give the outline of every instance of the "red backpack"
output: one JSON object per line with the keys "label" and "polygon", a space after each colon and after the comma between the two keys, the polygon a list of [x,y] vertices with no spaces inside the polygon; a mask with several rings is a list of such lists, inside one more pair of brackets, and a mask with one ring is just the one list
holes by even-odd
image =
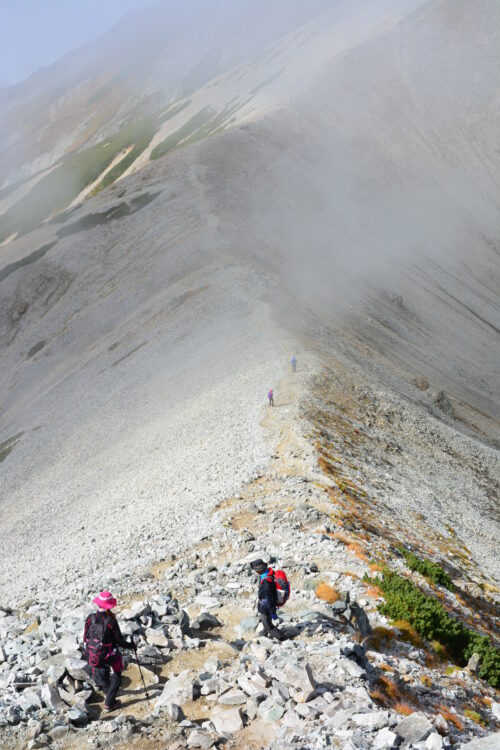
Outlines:
{"label": "red backpack", "polygon": [[268,573],[265,579],[262,579],[275,583],[277,595],[277,607],[281,607],[285,605],[290,596],[291,590],[287,577],[284,571],[280,570],[274,570],[269,567]]}

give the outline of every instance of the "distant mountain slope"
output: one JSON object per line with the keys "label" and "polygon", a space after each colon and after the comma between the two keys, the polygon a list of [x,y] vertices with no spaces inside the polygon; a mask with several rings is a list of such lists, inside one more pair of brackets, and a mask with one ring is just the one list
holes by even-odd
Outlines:
{"label": "distant mountain slope", "polygon": [[[54,569],[64,570],[64,547],[84,536],[81,549],[109,554],[108,537],[97,538],[92,524],[103,504],[110,509],[107,530],[116,536],[113,548],[124,554],[125,537],[112,524],[123,506],[135,510],[126,533],[193,504],[193,477],[210,477],[196,486],[196,512],[201,518],[213,493],[232,492],[252,469],[248,447],[260,459],[265,452],[257,437],[261,398],[280,375],[296,345],[312,363],[337,357],[377,388],[381,382],[413,407],[466,434],[470,460],[498,437],[499,246],[500,186],[498,131],[499,6],[490,0],[342,0],[326,10],[319,5],[277,25],[252,55],[232,37],[215,72],[198,53],[199,25],[192,39],[197,54],[180,67],[176,55],[168,72],[172,84],[148,110],[149,78],[142,68],[142,97],[126,86],[87,105],[100,123],[75,146],[74,128],[91,121],[73,105],[79,91],[93,97],[96,82],[86,89],[85,59],[68,89],[62,88],[53,99],[36,94],[34,82],[16,90],[17,103],[3,106],[6,118],[23,114],[31,125],[36,106],[56,113],[26,164],[47,170],[36,183],[5,187],[0,198],[8,207],[0,218],[0,240],[11,238],[0,250],[0,369],[1,533],[12,568],[21,549],[23,573],[38,565],[37,539]],[[481,538],[490,539],[489,508],[477,502]],[[203,77],[185,91],[185,76],[199,63]],[[220,425],[218,405],[230,398],[235,408]],[[69,208],[83,189],[95,183],[95,194]],[[233,422],[245,425],[235,446]],[[493,449],[485,454],[494,475]],[[212,454],[211,435],[220,437]]]}
{"label": "distant mountain slope", "polygon": [[293,0],[285,5],[280,3],[270,4],[262,0],[234,3],[227,0],[194,0],[187,5],[178,0],[170,3],[159,2],[146,9],[130,14],[112,31],[103,38],[69,54],[59,62],[22,83],[0,92],[0,128],[3,138],[0,148],[0,184],[30,175],[41,168],[49,166],[65,155],[102,140],[137,119],[156,112],[173,101],[184,98],[216,76],[240,62],[259,54],[278,37],[301,24],[329,5],[325,0],[316,0],[306,4]]}

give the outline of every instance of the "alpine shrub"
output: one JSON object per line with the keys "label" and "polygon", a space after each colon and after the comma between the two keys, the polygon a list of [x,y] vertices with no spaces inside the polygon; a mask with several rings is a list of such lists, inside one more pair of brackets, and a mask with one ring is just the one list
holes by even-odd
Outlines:
{"label": "alpine shrub", "polygon": [[474,652],[480,655],[480,668],[479,675],[495,688],[500,688],[500,651],[493,646],[487,637],[469,629],[460,621],[450,615],[436,598],[424,594],[413,582],[390,571],[385,570],[382,579],[377,578],[376,583],[384,592],[385,602],[379,605],[380,612],[393,620],[407,620],[424,639],[431,641],[436,641],[444,646],[451,660],[463,667]]}
{"label": "alpine shrub", "polygon": [[401,548],[400,550],[404,557],[407,565],[411,570],[419,573],[436,584],[440,584],[450,591],[453,591],[453,584],[449,575],[444,571],[442,567],[426,558],[422,559],[418,557],[413,553]]}

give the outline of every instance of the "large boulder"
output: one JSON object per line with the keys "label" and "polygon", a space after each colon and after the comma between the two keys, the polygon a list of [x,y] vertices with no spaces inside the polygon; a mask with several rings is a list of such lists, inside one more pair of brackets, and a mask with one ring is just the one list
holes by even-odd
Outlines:
{"label": "large boulder", "polygon": [[48,708],[58,710],[65,708],[65,704],[60,695],[57,688],[53,685],[47,683],[43,685],[41,692],[41,698],[44,704]]}
{"label": "large boulder", "polygon": [[220,707],[216,707],[210,714],[210,719],[218,734],[231,734],[239,731],[243,728],[243,724],[241,714],[241,709],[237,707],[228,709]]}
{"label": "large boulder", "polygon": [[429,735],[435,731],[435,727],[423,713],[415,712],[401,720],[397,725],[395,729],[396,733],[403,739],[402,747],[425,741]]}
{"label": "large boulder", "polygon": [[300,692],[303,702],[306,702],[314,697],[316,693],[316,685],[310,665],[306,664],[302,667],[291,663],[285,665],[284,671],[286,676],[285,683],[289,686]]}
{"label": "large boulder", "polygon": [[193,681],[189,676],[189,671],[185,670],[175,677],[168,680],[161,694],[158,698],[155,705],[157,707],[165,706],[172,703],[177,705],[181,705],[193,699]]}

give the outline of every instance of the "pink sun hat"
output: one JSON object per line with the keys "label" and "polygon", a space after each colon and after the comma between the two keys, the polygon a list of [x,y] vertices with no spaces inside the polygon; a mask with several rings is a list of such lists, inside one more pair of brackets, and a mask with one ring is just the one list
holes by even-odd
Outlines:
{"label": "pink sun hat", "polygon": [[114,608],[117,604],[117,601],[112,595],[109,591],[102,591],[93,599],[93,603],[94,603],[101,609],[105,609],[105,610]]}

